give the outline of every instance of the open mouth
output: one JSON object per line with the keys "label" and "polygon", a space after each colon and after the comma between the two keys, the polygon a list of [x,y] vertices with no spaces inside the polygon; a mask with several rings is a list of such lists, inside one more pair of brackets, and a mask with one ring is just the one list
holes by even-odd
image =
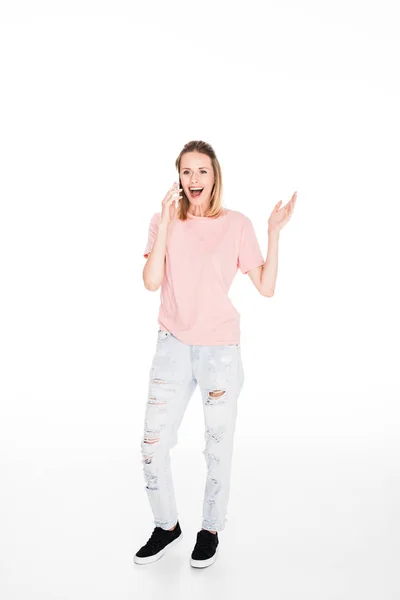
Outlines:
{"label": "open mouth", "polygon": [[189,188],[190,195],[192,198],[196,198],[200,196],[204,188]]}

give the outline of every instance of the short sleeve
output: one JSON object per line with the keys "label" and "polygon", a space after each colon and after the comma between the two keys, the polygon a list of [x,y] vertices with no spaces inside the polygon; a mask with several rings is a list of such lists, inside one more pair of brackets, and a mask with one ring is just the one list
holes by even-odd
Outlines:
{"label": "short sleeve", "polygon": [[252,222],[247,216],[243,215],[243,223],[241,233],[238,256],[237,266],[240,267],[242,273],[245,274],[251,269],[264,264],[265,260],[262,254],[256,235]]}
{"label": "short sleeve", "polygon": [[151,219],[149,226],[147,243],[144,252],[144,257],[147,258],[149,253],[152,249],[157,236],[158,230],[158,226],[161,214],[162,213],[155,213]]}

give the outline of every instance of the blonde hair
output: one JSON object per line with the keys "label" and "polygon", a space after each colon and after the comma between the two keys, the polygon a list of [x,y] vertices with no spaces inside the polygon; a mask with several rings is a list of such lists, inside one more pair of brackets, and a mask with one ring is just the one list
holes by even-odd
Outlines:
{"label": "blonde hair", "polygon": [[[189,141],[183,148],[175,161],[175,165],[178,171],[179,181],[179,187],[182,187],[180,180],[180,166],[183,155],[189,152],[200,152],[210,157],[214,174],[214,184],[210,199],[208,213],[204,216],[216,218],[221,215],[223,211],[222,198],[222,173],[220,165],[215,152],[211,145],[203,141]],[[177,217],[182,220],[186,220],[188,210],[190,206],[190,202],[183,189],[181,191],[182,199],[179,201]]]}

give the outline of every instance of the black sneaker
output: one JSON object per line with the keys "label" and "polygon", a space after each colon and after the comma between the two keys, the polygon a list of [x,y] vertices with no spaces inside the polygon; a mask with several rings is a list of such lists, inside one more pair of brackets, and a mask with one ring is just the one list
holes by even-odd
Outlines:
{"label": "black sneaker", "polygon": [[138,564],[145,564],[153,562],[162,557],[165,552],[166,547],[170,548],[183,537],[181,529],[178,521],[176,526],[173,531],[166,530],[160,527],[155,527],[150,538],[147,542],[134,556],[134,562]]}
{"label": "black sneaker", "polygon": [[212,564],[216,560],[217,556],[219,540],[218,539],[218,531],[214,534],[207,530],[202,530],[197,533],[197,540],[191,556],[190,563],[192,567],[206,567]]}

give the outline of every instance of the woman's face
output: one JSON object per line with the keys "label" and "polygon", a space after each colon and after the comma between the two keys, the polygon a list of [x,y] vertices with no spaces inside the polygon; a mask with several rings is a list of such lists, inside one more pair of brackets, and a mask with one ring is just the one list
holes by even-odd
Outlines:
{"label": "woman's face", "polygon": [[[214,183],[214,173],[210,157],[205,154],[193,151],[183,154],[181,159],[180,172],[181,187],[182,187],[191,204],[189,211],[193,214],[202,216],[207,211]],[[191,191],[191,188],[202,188],[201,193]]]}

